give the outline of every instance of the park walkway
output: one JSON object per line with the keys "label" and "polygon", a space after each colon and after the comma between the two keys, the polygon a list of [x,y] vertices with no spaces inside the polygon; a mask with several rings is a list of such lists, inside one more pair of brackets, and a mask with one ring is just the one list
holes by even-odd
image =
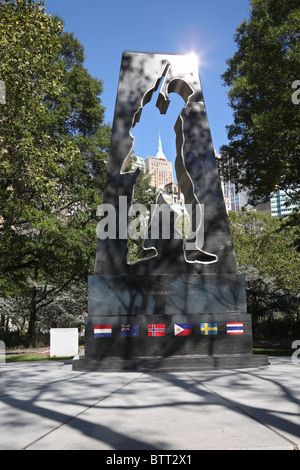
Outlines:
{"label": "park walkway", "polygon": [[165,450],[243,450],[250,449],[273,450],[300,450],[300,362],[293,362],[290,357],[272,357],[268,366],[238,370],[218,369],[170,373],[112,372],[90,372],[72,371],[71,363],[62,361],[10,363],[0,364],[0,449],[5,450],[73,450],[146,450],[155,452]]}

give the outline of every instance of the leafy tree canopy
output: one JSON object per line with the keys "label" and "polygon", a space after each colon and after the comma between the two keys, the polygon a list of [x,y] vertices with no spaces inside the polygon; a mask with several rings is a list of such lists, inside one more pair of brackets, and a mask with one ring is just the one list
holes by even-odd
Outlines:
{"label": "leafy tree canopy", "polygon": [[227,127],[229,143],[221,148],[223,166],[222,170],[225,178],[234,180],[239,189],[248,188],[250,196],[250,202],[257,203],[277,189],[294,191],[292,202],[299,201],[300,195],[299,173],[300,167],[299,162],[300,138],[299,129],[300,105],[293,102],[292,96],[295,91],[292,84],[299,78],[300,60],[299,26],[300,20],[299,2],[295,0],[250,0],[251,8],[249,20],[244,20],[237,29],[235,37],[237,50],[233,57],[227,61],[228,68],[222,77],[225,85],[230,87],[228,94],[230,106],[233,110],[234,122]]}
{"label": "leafy tree canopy", "polygon": [[300,261],[299,254],[294,244],[295,234],[295,229],[292,227],[288,227],[277,217],[272,217],[269,213],[263,214],[255,210],[249,211],[229,212],[229,219],[233,242],[238,264],[241,270],[246,266],[251,266],[259,271],[261,275],[274,279],[277,285],[277,288],[296,293],[300,293]]}
{"label": "leafy tree canopy", "polygon": [[37,307],[54,288],[59,292],[73,281],[86,277],[93,267],[96,245],[96,207],[101,204],[108,150],[110,143],[110,127],[104,124],[104,109],[101,102],[102,81],[92,77],[84,66],[84,48],[73,35],[65,32],[62,19],[46,14],[44,1],[22,0],[3,0],[0,5],[0,79],[6,83],[6,105],[0,105],[0,211],[1,218],[0,231],[1,246],[0,255],[0,287],[2,296],[21,294],[30,299],[32,333],[36,317]]}

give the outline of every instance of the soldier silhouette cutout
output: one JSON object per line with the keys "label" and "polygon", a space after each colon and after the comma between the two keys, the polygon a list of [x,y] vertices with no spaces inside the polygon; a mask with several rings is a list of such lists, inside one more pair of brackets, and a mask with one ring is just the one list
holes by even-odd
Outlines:
{"label": "soldier silhouette cutout", "polygon": [[[147,260],[160,254],[159,252],[164,250],[170,254],[178,251],[174,242],[173,236],[175,233],[176,239],[182,239],[183,235],[179,233],[175,226],[178,215],[172,210],[170,206],[165,200],[162,192],[160,190],[156,203],[158,210],[154,212],[154,217],[146,231],[145,240],[143,244],[144,251],[139,253],[139,258],[137,262]],[[213,263],[217,261],[217,256],[206,252],[202,250],[198,247],[198,242],[197,233],[203,220],[202,210],[199,202],[195,196],[191,205],[192,209],[189,214],[189,218],[191,223],[192,235],[188,237],[185,243],[180,244],[185,256],[185,260],[188,262]],[[143,114],[142,110],[139,117],[138,127],[143,126]],[[152,240],[153,232],[156,234],[159,232],[163,240],[157,241],[157,236]],[[159,135],[158,152],[162,150],[161,140]],[[190,178],[185,169],[186,176],[181,175],[181,180]],[[162,224],[167,224],[169,221],[170,227],[163,227]],[[176,82],[183,89],[185,84]],[[160,112],[162,114],[167,114],[166,110],[163,106],[164,113]],[[171,243],[169,249],[164,246]],[[153,95],[150,103],[152,103],[155,97]],[[177,158],[182,158],[182,155],[178,155]],[[126,171],[122,169],[123,175]],[[191,187],[193,185],[191,180]],[[147,106],[151,105],[147,103]],[[180,113],[178,119],[180,119]]]}
{"label": "soldier silhouette cutout", "polygon": [[[207,272],[205,265],[213,267],[210,272],[237,272],[237,268],[222,190],[213,147],[196,63],[191,63],[187,55],[123,52],[112,134],[111,144],[103,202],[114,206],[117,216],[116,239],[98,240],[94,274],[118,274],[133,272],[127,261],[128,249],[128,239],[121,234],[121,230],[128,222],[128,214],[133,198],[133,191],[141,170],[126,171],[134,144],[133,129],[140,120],[144,106],[152,100],[153,94],[160,87],[156,104],[161,114],[166,114],[170,101],[169,94],[176,93],[185,101],[175,125],[176,141],[176,154],[175,168],[178,184],[184,196],[186,205],[190,207],[191,230],[192,236],[187,239],[185,244],[179,240],[184,259],[181,265],[183,272]],[[152,258],[158,257],[159,251],[169,243],[169,256],[174,245],[173,240],[151,240],[151,235],[143,243],[145,257],[138,262],[147,263]],[[164,204],[168,206],[160,195],[157,201],[158,209]],[[126,207],[119,203],[125,195],[127,203]],[[199,239],[200,227],[203,235],[203,239]],[[151,223],[159,223],[153,216]],[[203,206],[205,213],[205,225],[202,211]],[[184,263],[190,265],[190,268],[184,267]]]}

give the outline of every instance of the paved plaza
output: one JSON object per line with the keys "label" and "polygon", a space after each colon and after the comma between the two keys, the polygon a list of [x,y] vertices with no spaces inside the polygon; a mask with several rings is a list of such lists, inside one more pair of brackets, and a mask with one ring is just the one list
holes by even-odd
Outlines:
{"label": "paved plaza", "polygon": [[172,450],[255,450],[294,450],[300,448],[300,364],[287,357],[281,358],[271,357],[269,366],[236,370],[217,369],[170,373],[164,372],[90,372],[72,371],[72,363],[59,361],[26,363],[8,363],[0,365],[0,449],[5,450],[147,450],[151,451]]}

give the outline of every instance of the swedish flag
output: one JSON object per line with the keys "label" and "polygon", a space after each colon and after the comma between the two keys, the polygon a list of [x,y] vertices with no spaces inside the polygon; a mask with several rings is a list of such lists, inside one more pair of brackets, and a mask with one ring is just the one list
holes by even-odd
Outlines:
{"label": "swedish flag", "polygon": [[218,333],[217,323],[201,323],[201,335],[217,335]]}

